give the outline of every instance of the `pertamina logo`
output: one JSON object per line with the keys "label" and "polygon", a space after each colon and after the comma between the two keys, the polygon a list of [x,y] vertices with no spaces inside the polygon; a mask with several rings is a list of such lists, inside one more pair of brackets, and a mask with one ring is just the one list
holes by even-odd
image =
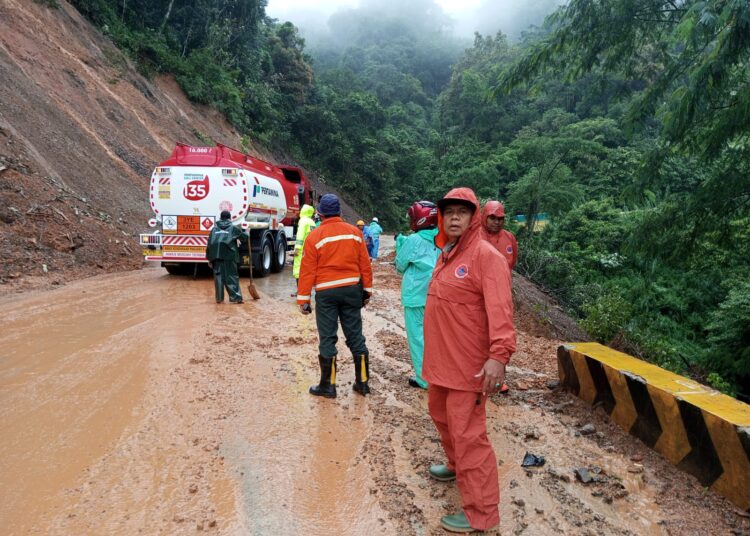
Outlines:
{"label": "pertamina logo", "polygon": [[253,190],[253,197],[256,197],[259,193],[267,196],[279,197],[278,191],[259,185],[254,185]]}
{"label": "pertamina logo", "polygon": [[210,187],[209,184],[209,178],[206,174],[202,180],[194,180],[185,184],[183,191],[183,195],[187,200],[196,201],[204,199],[208,195]]}

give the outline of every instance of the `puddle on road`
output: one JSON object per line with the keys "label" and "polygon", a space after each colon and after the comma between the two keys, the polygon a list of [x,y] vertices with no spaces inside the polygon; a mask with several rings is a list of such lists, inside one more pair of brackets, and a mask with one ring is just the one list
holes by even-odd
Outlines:
{"label": "puddle on road", "polygon": [[[363,443],[372,430],[367,407],[369,401],[352,394],[348,383],[339,383],[339,398],[332,400],[310,397],[308,387],[317,380],[303,362],[313,356],[296,354],[289,358],[291,380],[279,381],[271,370],[274,362],[254,359],[252,375],[263,379],[256,391],[263,406],[248,408],[242,419],[244,425],[225,446],[222,451],[241,487],[242,524],[247,534],[257,535],[290,534],[392,534],[392,528],[383,520],[387,517],[368,490],[371,478],[367,464],[356,462]],[[354,374],[351,365],[345,362],[340,378]]]}
{"label": "puddle on road", "polygon": [[147,383],[149,367],[158,356],[153,355],[155,344],[190,330],[205,305],[197,302],[186,281],[164,276],[161,270],[144,271],[105,276],[74,283],[60,289],[3,302],[4,316],[0,333],[0,432],[4,440],[0,443],[0,486],[4,491],[0,511],[3,528],[13,533],[22,533],[34,526],[43,514],[60,508],[64,503],[63,490],[76,484],[84,469],[110,449],[126,428],[141,417],[138,406]]}

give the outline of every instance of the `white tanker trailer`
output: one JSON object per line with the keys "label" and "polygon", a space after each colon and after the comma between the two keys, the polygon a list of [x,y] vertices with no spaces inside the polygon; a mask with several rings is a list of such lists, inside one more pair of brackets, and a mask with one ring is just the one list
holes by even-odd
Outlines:
{"label": "white tanker trailer", "polygon": [[262,277],[271,272],[280,272],[284,268],[287,250],[292,248],[301,206],[306,203],[312,205],[314,196],[307,179],[300,168],[292,166],[277,166],[219,144],[215,147],[194,147],[178,143],[169,159],[159,164],[151,176],[149,201],[155,217],[148,221],[154,232],[139,235],[145,261],[158,262],[170,273],[193,273],[200,263],[206,263],[205,252],[208,236],[221,211],[230,211],[232,221],[248,231],[250,249],[240,249],[241,265],[252,266],[254,276]]}

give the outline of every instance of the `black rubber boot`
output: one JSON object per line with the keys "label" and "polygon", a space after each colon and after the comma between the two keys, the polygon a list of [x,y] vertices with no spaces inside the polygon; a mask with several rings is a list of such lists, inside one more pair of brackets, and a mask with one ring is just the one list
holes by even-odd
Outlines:
{"label": "black rubber boot", "polygon": [[328,398],[336,398],[337,394],[335,385],[336,371],[336,358],[319,356],[319,362],[321,370],[321,375],[320,384],[310,387],[309,391],[312,395],[325,397]]}
{"label": "black rubber boot", "polygon": [[369,356],[367,353],[354,356],[355,374],[355,378],[356,380],[353,386],[353,390],[364,396],[370,393],[370,390],[368,382],[369,378]]}

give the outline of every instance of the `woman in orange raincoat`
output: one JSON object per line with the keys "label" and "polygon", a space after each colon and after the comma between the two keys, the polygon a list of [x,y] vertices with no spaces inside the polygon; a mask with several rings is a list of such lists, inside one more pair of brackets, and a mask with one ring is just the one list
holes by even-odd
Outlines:
{"label": "woman in orange raincoat", "polygon": [[443,250],[437,262],[429,288],[424,321],[425,346],[423,376],[430,385],[428,395],[429,412],[438,430],[448,463],[430,467],[430,475],[437,480],[447,481],[456,479],[461,496],[463,511],[455,515],[444,516],[440,522],[447,531],[460,532],[490,529],[499,523],[499,489],[496,456],[487,436],[485,405],[487,395],[497,390],[503,384],[506,365],[516,348],[511,291],[511,276],[507,261],[492,245],[482,239],[479,204],[473,191],[468,188],[452,189],[439,203],[439,232],[435,242]]}

